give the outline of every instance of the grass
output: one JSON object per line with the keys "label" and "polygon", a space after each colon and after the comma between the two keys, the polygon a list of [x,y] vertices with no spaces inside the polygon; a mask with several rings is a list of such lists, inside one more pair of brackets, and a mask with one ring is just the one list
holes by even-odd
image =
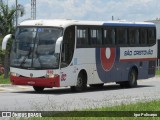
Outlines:
{"label": "grass", "polygon": [[[134,117],[134,113],[138,114],[145,113],[143,114],[149,113],[149,110],[152,114],[156,114],[160,116],[160,112],[156,113],[156,111],[160,111],[160,101],[152,101],[150,102],[140,102],[135,104],[123,105],[123,104],[119,106],[109,107],[98,108],[94,109],[90,109],[79,111],[77,113],[77,111],[65,113],[57,114],[57,115],[61,117],[42,117],[41,120],[117,120],[115,119],[122,120],[134,120],[138,119],[137,117]],[[152,119],[156,120],[160,120],[160,118],[146,117],[138,117],[140,118],[139,119],[144,120],[148,120]],[[130,116],[133,116],[131,117],[116,117],[119,115],[123,116],[123,114]],[[38,120],[41,118],[30,118],[30,120]],[[107,115],[105,114],[109,114],[112,116],[110,117],[106,117]],[[103,116],[101,117],[96,117],[98,116]],[[122,112],[122,113],[119,112],[123,111]],[[71,117],[68,117],[69,116]]]}
{"label": "grass", "polygon": [[157,69],[156,74],[156,75],[160,76],[160,70],[158,71]]}
{"label": "grass", "polygon": [[0,75],[0,84],[10,84],[11,82],[10,83],[10,78],[4,79],[4,75]]}
{"label": "grass", "polygon": [[[44,117],[40,118],[29,118],[29,120],[138,120],[136,119],[141,120],[160,120],[160,118],[156,117],[158,118],[145,117],[141,118],[143,117],[136,118],[138,117],[53,117],[55,118],[51,117],[53,118],[49,117]],[[21,120],[27,120],[23,118],[20,118],[22,119],[18,119]],[[16,119],[10,119],[13,120],[18,120]]]}
{"label": "grass", "polygon": [[123,105],[123,104],[119,106],[109,107],[105,108],[107,107],[102,108],[98,108],[97,110],[104,111],[160,111],[160,106],[159,108],[160,104],[160,101],[158,100],[153,100],[155,101],[147,102],[140,102],[135,104]]}

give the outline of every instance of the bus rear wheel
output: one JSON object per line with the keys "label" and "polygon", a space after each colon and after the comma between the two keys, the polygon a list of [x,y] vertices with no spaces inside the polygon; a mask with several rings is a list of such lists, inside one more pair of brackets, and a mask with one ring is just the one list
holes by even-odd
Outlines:
{"label": "bus rear wheel", "polygon": [[81,92],[85,90],[86,90],[87,86],[87,78],[86,74],[85,74],[81,72],[81,74],[80,72],[77,78],[77,85],[75,86],[71,86],[71,91],[74,92]]}
{"label": "bus rear wheel", "polygon": [[133,69],[129,72],[128,77],[128,81],[122,82],[120,84],[121,88],[122,87],[132,88],[137,86],[137,73],[135,69]]}
{"label": "bus rear wheel", "polygon": [[33,88],[36,92],[40,93],[43,92],[44,88],[45,87],[33,86]]}

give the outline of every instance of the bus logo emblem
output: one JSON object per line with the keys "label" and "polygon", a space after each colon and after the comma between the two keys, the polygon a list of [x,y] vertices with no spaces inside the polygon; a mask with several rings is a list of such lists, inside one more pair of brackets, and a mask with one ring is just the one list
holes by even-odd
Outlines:
{"label": "bus logo emblem", "polygon": [[100,51],[100,55],[102,68],[106,71],[110,71],[114,64],[116,56],[116,52],[115,48],[102,48]]}
{"label": "bus logo emblem", "polygon": [[65,81],[67,76],[67,75],[63,73],[61,76],[61,81]]}
{"label": "bus logo emblem", "polygon": [[30,73],[30,77],[33,77],[33,75],[34,74]]}

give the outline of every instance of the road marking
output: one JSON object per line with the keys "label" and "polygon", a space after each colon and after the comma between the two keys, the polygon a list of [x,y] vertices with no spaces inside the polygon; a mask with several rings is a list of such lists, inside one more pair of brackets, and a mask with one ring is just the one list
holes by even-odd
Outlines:
{"label": "road marking", "polygon": [[142,80],[138,80],[138,82],[142,83],[141,82],[143,83],[146,82],[159,81],[160,79],[160,77],[159,77],[155,76],[157,77],[146,79]]}
{"label": "road marking", "polygon": [[3,91],[13,91],[14,89],[7,88],[3,87],[0,87],[0,90]]}
{"label": "road marking", "polygon": [[30,90],[34,90],[30,87],[23,87],[18,86],[14,87],[0,87],[0,92],[6,92],[9,91],[7,92],[16,91],[21,91]]}
{"label": "road marking", "polygon": [[32,89],[32,87],[30,86],[17,86],[17,88],[24,89]]}

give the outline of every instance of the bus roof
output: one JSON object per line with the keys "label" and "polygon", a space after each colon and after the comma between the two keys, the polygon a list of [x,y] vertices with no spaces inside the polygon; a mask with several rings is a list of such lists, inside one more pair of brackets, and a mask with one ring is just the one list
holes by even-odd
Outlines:
{"label": "bus roof", "polygon": [[55,19],[51,20],[29,20],[21,22],[19,26],[47,26],[62,27],[64,28],[71,25],[94,25],[109,26],[134,26],[149,27],[155,27],[155,24],[150,22],[135,22],[119,21],[82,21],[78,20],[62,19]]}

